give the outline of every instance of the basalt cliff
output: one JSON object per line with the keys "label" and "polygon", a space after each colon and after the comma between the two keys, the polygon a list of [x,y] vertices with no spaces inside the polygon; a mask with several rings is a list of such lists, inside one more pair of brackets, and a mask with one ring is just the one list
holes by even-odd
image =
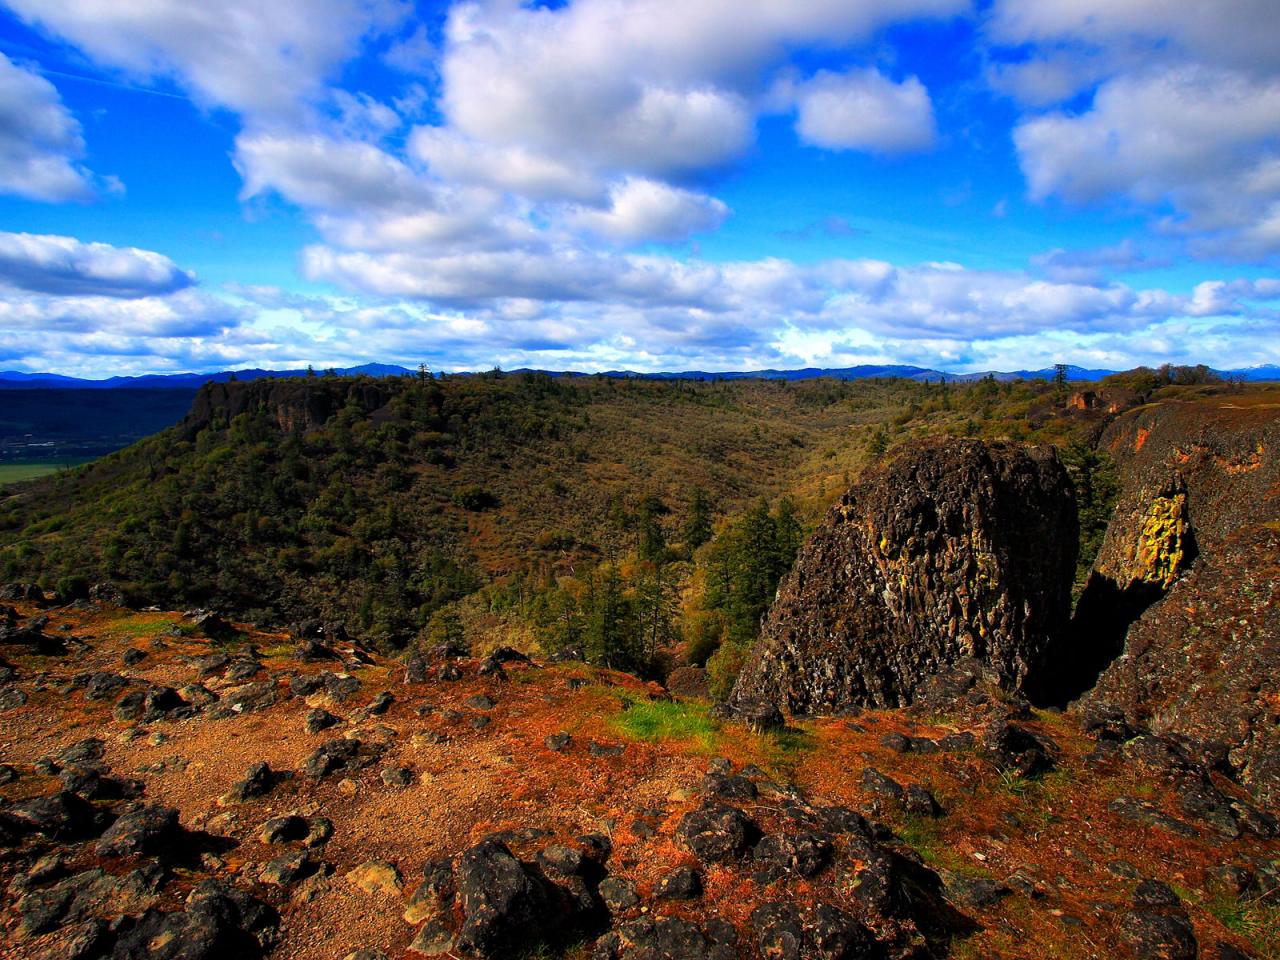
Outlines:
{"label": "basalt cliff", "polygon": [[1019,692],[1044,681],[1041,669],[1055,644],[1062,644],[1068,623],[1077,540],[1076,509],[1068,476],[1053,448],[941,438],[901,448],[890,463],[873,471],[835,505],[805,548],[767,616],[760,640],[734,690],[733,702],[770,701],[793,713],[830,712],[853,706],[898,706],[912,702],[923,685],[961,664],[980,665],[1007,690]]}

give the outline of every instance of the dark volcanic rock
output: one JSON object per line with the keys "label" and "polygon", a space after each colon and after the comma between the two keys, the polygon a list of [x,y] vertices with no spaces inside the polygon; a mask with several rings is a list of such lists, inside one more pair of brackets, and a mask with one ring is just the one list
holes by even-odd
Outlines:
{"label": "dark volcanic rock", "polygon": [[759,828],[741,810],[727,805],[709,804],[685,814],[676,830],[676,839],[705,863],[719,863],[740,858],[753,846],[759,837]]}
{"label": "dark volcanic rock", "polygon": [[123,815],[103,833],[95,848],[96,855],[114,857],[171,852],[175,841],[181,836],[178,810],[153,804]]}
{"label": "dark volcanic rock", "polygon": [[102,830],[104,814],[80,796],[65,790],[54,794],[20,802],[6,809],[3,814],[3,821],[20,833],[36,832],[54,840],[73,840],[95,835]]}
{"label": "dark volcanic rock", "polygon": [[1077,541],[1076,511],[1070,480],[1052,448],[954,439],[935,439],[911,444],[888,465],[875,470],[842,498],[804,548],[765,620],[762,636],[735,687],[731,702],[768,701],[795,713],[833,711],[855,705],[896,706],[911,702],[919,685],[961,659],[977,658],[992,668],[1005,688],[1017,690],[1034,687],[1038,670],[1067,626]]}
{"label": "dark volcanic rock", "polygon": [[708,923],[705,931],[690,921],[675,917],[647,917],[622,924],[598,941],[593,956],[594,960],[734,960],[738,955],[736,948],[736,937],[730,924]]}
{"label": "dark volcanic rock", "polygon": [[1116,459],[1123,491],[1077,613],[1080,652],[1091,654],[1077,686],[1090,705],[1107,704],[1121,709],[1129,725],[1227,744],[1231,764],[1242,781],[1267,805],[1280,804],[1280,726],[1273,721],[1280,685],[1280,511],[1280,419],[1269,405],[1233,404],[1218,396],[1193,401],[1156,403],[1123,415],[1105,431],[1099,444]]}
{"label": "dark volcanic rock", "polygon": [[536,942],[545,925],[555,919],[547,908],[552,895],[546,883],[534,875],[499,840],[487,839],[459,855],[455,872],[458,898],[464,917],[457,944],[465,952],[488,958],[509,957]]}

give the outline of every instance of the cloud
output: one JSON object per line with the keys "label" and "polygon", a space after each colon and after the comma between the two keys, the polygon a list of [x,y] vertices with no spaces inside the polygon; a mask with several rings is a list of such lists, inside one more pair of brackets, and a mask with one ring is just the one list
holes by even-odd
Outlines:
{"label": "cloud", "polygon": [[[651,179],[671,179],[733,163],[754,143],[756,114],[767,105],[764,95],[772,73],[786,62],[789,52],[799,46],[839,47],[865,41],[887,24],[914,19],[958,15],[970,9],[967,0],[798,0],[785,4],[756,0],[730,4],[700,3],[674,5],[656,0],[578,0],[556,8],[528,8],[510,4],[459,4],[453,8],[447,24],[441,68],[444,113],[449,127],[471,142],[524,150],[582,170],[582,177],[630,175]],[[919,130],[883,134],[873,148],[882,149],[885,137],[919,142]],[[898,102],[918,112],[913,86],[899,92]]]}
{"label": "cloud", "polygon": [[86,243],[72,237],[0,232],[0,283],[26,291],[63,296],[97,296],[124,299],[170,294],[192,285],[195,278],[161,254],[135,248],[122,248],[103,243]]}
{"label": "cloud", "polygon": [[840,74],[823,71],[801,86],[797,93],[797,133],[808,143],[829,149],[845,149],[881,153],[899,153],[925,150],[932,146],[936,137],[932,106],[927,90],[915,76],[896,84],[875,69],[866,69]]}
{"label": "cloud", "polygon": [[1271,0],[1231,0],[1202,4],[1171,4],[1150,0],[1114,3],[1103,0],[1046,0],[1032,4],[1000,0],[984,27],[995,61],[987,72],[991,84],[1033,111],[1016,125],[1013,136],[1032,199],[1060,198],[1074,205],[1121,201],[1152,214],[1156,229],[1184,237],[1192,254],[1259,261],[1280,255],[1280,45],[1270,27],[1276,10]]}
{"label": "cloud", "polygon": [[1164,0],[1037,0],[1032,4],[1021,0],[997,0],[987,24],[988,34],[998,42],[1012,45],[1031,44],[1091,50],[1122,67],[1153,56],[1190,59],[1210,65],[1267,73],[1280,68],[1280,50],[1270,26],[1276,13],[1273,0],[1217,0],[1211,3],[1169,3]]}
{"label": "cloud", "polygon": [[1167,258],[1151,256],[1141,251],[1131,238],[1114,245],[1090,249],[1067,250],[1059,248],[1031,257],[1031,264],[1051,280],[1058,282],[1100,285],[1113,273],[1152,269],[1167,266],[1172,262]]}
{"label": "cloud", "polygon": [[339,65],[355,54],[364,38],[383,34],[398,25],[413,9],[405,0],[223,0],[217,3],[193,3],[186,0],[149,0],[145,3],[125,3],[118,0],[5,0],[22,19],[72,43],[100,63],[144,79],[170,78],[206,107],[225,107],[260,120],[289,121],[300,103],[316,98]]}
{"label": "cloud", "polygon": [[1280,251],[1280,236],[1272,235],[1267,220],[1280,214],[1280,153],[1280,77],[1258,81],[1236,73],[1187,66],[1142,76],[1123,76],[1107,82],[1096,93],[1092,109],[1080,115],[1058,112],[1030,119],[1016,128],[1014,138],[1033,199],[1056,195],[1081,204],[1118,194],[1152,209],[1170,208],[1176,214],[1166,222],[1170,228],[1210,236],[1244,256],[1260,256]]}
{"label": "cloud", "polygon": [[0,53],[0,191],[34,200],[49,201],[90,200],[95,194],[90,175],[76,162],[85,152],[80,125],[61,102],[57,90],[44,78],[20,67]]}
{"label": "cloud", "polygon": [[558,200],[593,201],[603,199],[606,191],[599,177],[570,162],[566,162],[521,146],[500,146],[471,139],[455,130],[439,127],[424,126],[414,129],[408,143],[409,154],[420,161],[435,175],[454,182],[492,186],[535,200]]}
{"label": "cloud", "polygon": [[628,178],[611,188],[609,208],[604,210],[581,208],[569,214],[568,222],[610,240],[621,242],[642,242],[646,240],[678,242],[692,234],[717,228],[729,214],[729,208],[718,199],[655,181],[637,178]]}
{"label": "cloud", "polygon": [[901,268],[879,260],[831,260],[808,266],[777,259],[714,264],[661,256],[607,253],[585,249],[536,253],[501,251],[442,256],[395,254],[379,256],[315,246],[306,249],[303,260],[306,277],[379,298],[416,300],[443,307],[490,311],[515,298],[534,311],[557,311],[568,305],[604,317],[617,308],[662,311],[689,330],[800,327],[829,336],[835,331],[853,330],[898,341],[957,338],[973,342],[1011,336],[1033,336],[1052,331],[1134,331],[1172,316],[1259,315],[1246,301],[1277,298],[1280,285],[1210,285],[1187,297],[1110,282],[1067,282],[1042,279],[1015,271],[981,271],[941,262]]}

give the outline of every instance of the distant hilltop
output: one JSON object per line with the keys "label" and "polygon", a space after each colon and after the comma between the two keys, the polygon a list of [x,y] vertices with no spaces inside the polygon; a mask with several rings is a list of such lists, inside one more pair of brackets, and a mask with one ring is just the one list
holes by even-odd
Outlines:
{"label": "distant hilltop", "polygon": [[[1057,372],[1053,367],[1031,370],[956,373],[908,365],[860,365],[840,368],[822,368],[812,367],[789,370],[642,372],[623,370],[608,371],[599,375],[610,377],[665,380],[732,380],[741,379],[800,380],[826,377],[843,380],[878,378],[900,378],[921,381],[939,381],[968,382],[990,377],[1003,381],[1017,380],[1052,379]],[[110,377],[102,380],[84,379],[49,373],[29,373],[17,371],[0,371],[0,390],[26,389],[197,389],[205,383],[300,377],[322,372],[307,369],[271,370],[255,368],[231,371]],[[369,363],[364,365],[332,369],[333,373],[345,376],[393,377],[414,374],[416,370],[393,364]],[[1214,370],[1217,375],[1252,381],[1280,381],[1280,366],[1270,364],[1230,370]],[[1066,365],[1066,378],[1071,381],[1096,381],[1120,371]],[[557,377],[580,377],[596,375],[577,371],[557,371],[520,368],[511,373],[542,373]]]}

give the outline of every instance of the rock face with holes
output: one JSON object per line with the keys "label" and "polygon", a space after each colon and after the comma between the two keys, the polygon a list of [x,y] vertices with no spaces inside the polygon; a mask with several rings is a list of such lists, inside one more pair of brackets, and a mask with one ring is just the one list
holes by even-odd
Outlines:
{"label": "rock face with holes", "polygon": [[911,703],[921,683],[965,660],[977,660],[992,670],[1004,688],[1019,691],[1034,683],[1051,646],[1061,638],[1068,621],[1078,534],[1075,504],[1070,481],[1053,448],[942,437],[910,444],[885,466],[875,469],[837,503],[803,550],[764,623],[762,637],[738,681],[731,701],[737,704],[770,700],[795,713],[831,711],[851,706],[896,706]]}
{"label": "rock face with holes", "polygon": [[1129,723],[1224,746],[1236,774],[1266,803],[1280,803],[1280,595],[1280,421],[1273,407],[1227,393],[1143,407],[1117,419],[1102,435],[1101,444],[1117,460],[1123,494],[1077,611],[1076,633],[1096,644],[1091,673],[1077,683],[1089,704],[1119,706]]}

